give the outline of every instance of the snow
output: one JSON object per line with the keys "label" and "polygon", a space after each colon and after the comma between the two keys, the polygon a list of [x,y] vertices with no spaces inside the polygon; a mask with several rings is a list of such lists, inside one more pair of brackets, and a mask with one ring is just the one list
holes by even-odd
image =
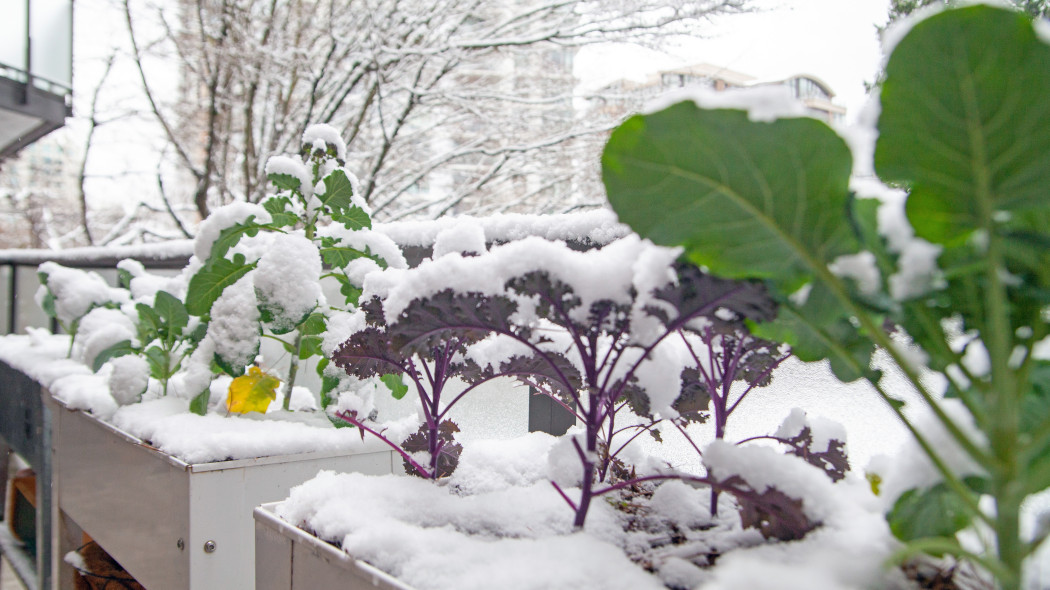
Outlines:
{"label": "snow", "polygon": [[146,391],[150,375],[150,368],[148,362],[140,355],[125,355],[109,360],[106,364],[98,373],[105,378],[111,394],[116,402],[120,405],[126,405],[140,401],[142,394]]}
{"label": "snow", "polygon": [[811,452],[822,453],[827,451],[832,440],[847,443],[847,434],[845,429],[841,424],[821,416],[808,417],[804,409],[794,407],[773,436],[785,439],[792,439],[799,435],[805,427],[809,427],[812,439],[808,447]]}
{"label": "snow", "polygon": [[873,295],[877,293],[881,285],[880,276],[875,257],[871,252],[864,251],[856,254],[839,256],[829,264],[828,269],[837,276],[854,280],[859,291],[866,295]]}
{"label": "snow", "polygon": [[325,151],[327,146],[335,147],[336,157],[340,160],[346,160],[346,145],[339,131],[330,125],[324,124],[314,124],[307,127],[302,136],[302,144],[311,146],[315,149],[319,149]]}
{"label": "snow", "polygon": [[202,221],[198,228],[193,251],[198,260],[203,261],[209,258],[213,244],[223,230],[246,221],[253,216],[257,223],[269,223],[273,220],[270,215],[261,205],[244,202],[236,202],[218,208],[212,211],[206,219]]}
{"label": "snow", "polygon": [[707,88],[688,88],[670,92],[644,106],[643,113],[653,113],[683,101],[692,100],[700,109],[735,109],[747,111],[749,120],[757,122],[772,122],[778,119],[807,117],[808,115],[803,104],[792,96],[790,89],[781,85],[775,85],[717,91]]}
{"label": "snow", "polygon": [[603,299],[630,304],[629,287],[651,288],[656,281],[645,272],[636,277],[634,268],[622,261],[638,259],[645,250],[658,249],[667,264],[677,256],[677,250],[655,246],[634,236],[628,236],[603,248],[581,252],[570,249],[564,243],[548,241],[538,237],[531,237],[491,248],[488,256],[470,257],[448,254],[438,259],[426,261],[410,270],[393,270],[371,274],[366,278],[363,298],[378,296],[384,299],[384,312],[388,322],[394,323],[411,301],[449,289],[459,292],[474,292],[489,295],[502,294],[507,280],[535,271],[547,271],[553,279],[570,284],[582,303],[575,311],[581,321],[585,319],[593,302]]}
{"label": "snow", "polygon": [[1050,45],[1050,20],[1044,19],[1036,19],[1032,22],[1037,36],[1043,43]]}
{"label": "snow", "polygon": [[[365,560],[419,590],[502,588],[509,590],[543,588],[663,588],[661,581],[689,581],[689,586],[704,590],[799,587],[829,589],[862,587],[892,578],[883,569],[883,562],[896,546],[863,478],[832,484],[820,471],[793,457],[781,456],[767,449],[715,445],[725,456],[730,472],[744,471],[755,482],[771,471],[788,477],[786,488],[817,494],[808,510],[823,518],[826,524],[798,542],[766,544],[756,532],[741,530],[731,498],[722,495],[719,517],[713,518],[706,508],[709,492],[675,480],[660,485],[647,503],[646,523],[672,522],[706,528],[681,547],[651,549],[645,532],[626,532],[614,504],[596,499],[583,532],[571,529],[572,512],[546,480],[556,475],[550,457],[565,447],[566,439],[534,434],[511,440],[466,445],[459,468],[444,485],[413,478],[323,472],[295,489],[275,509],[279,517],[336,543],[357,559]],[[716,568],[701,571],[687,559],[708,550],[723,553]],[[647,574],[626,556],[649,550],[659,576]],[[571,498],[578,490],[566,489]]]}
{"label": "snow", "polygon": [[252,363],[259,348],[261,335],[259,329],[259,313],[254,284],[254,276],[257,270],[248,272],[244,277],[226,288],[213,304],[211,314],[212,318],[208,325],[206,337],[214,345],[214,352],[232,366],[245,366]]}
{"label": "snow", "polygon": [[[578,239],[596,245],[604,245],[629,234],[630,230],[624,225],[619,223],[614,213],[605,208],[590,211],[560,215],[499,214],[472,219],[484,230],[486,243],[503,243],[522,239],[529,236],[536,236],[551,240],[560,240],[564,241]],[[382,232],[399,244],[406,246],[432,246],[440,233],[460,223],[463,218],[449,216],[427,221],[406,221],[376,224],[375,229]]]}
{"label": "snow", "polygon": [[55,311],[58,319],[67,325],[83,316],[94,306],[109,303],[121,304],[127,301],[128,297],[125,291],[111,287],[96,273],[65,267],[53,262],[45,262],[39,266],[38,272],[47,276],[47,287],[41,286],[36,295],[38,306],[42,302],[48,290],[55,296]]}
{"label": "snow", "polygon": [[187,286],[188,277],[181,275],[173,277],[161,276],[148,272],[142,263],[135,259],[127,258],[117,262],[117,268],[127,272],[132,276],[129,287],[132,298],[136,301],[146,302],[152,306],[155,295],[159,291],[164,291],[180,299],[184,297]]}
{"label": "snow", "polygon": [[272,156],[268,159],[265,167],[265,171],[267,175],[275,174],[292,176],[300,181],[299,191],[308,198],[314,194],[314,187],[312,175],[306,165],[300,160],[293,157],[281,155]]}
{"label": "snow", "polygon": [[273,234],[254,272],[254,287],[261,307],[270,311],[273,316],[268,326],[279,333],[291,330],[314,309],[324,302],[319,282],[322,271],[322,261],[316,245],[304,236],[292,233],[288,234]]}
{"label": "snow", "polygon": [[205,463],[218,461],[315,452],[335,452],[356,453],[386,451],[386,447],[373,440],[362,440],[358,432],[348,429],[336,429],[320,414],[313,415],[309,421],[299,422],[303,415],[292,416],[282,410],[275,410],[265,414],[252,413],[241,416],[229,416],[213,412],[202,417],[188,412],[188,401],[169,396],[162,398],[122,407],[108,420],[115,426],[145,441],[162,451],[189,463]]}
{"label": "snow", "polygon": [[[879,475],[882,480],[880,488],[880,498],[888,510],[900,495],[912,488],[926,489],[935,485],[944,479],[915,440],[909,437],[904,439],[902,448],[891,457],[883,455],[874,457],[868,467],[868,471]],[[915,425],[948,468],[960,478],[970,475],[984,475],[985,471],[967,454],[928,408],[923,408],[923,412],[912,420]],[[958,399],[941,399],[939,405],[967,437],[979,447],[988,447],[984,435],[978,431],[973,418]]]}
{"label": "snow", "polygon": [[449,253],[472,254],[481,254],[487,252],[485,230],[475,219],[465,218],[459,220],[453,225],[443,229],[436,236],[433,248],[433,258],[438,258]]}
{"label": "snow", "polygon": [[224,411],[215,410],[202,417],[188,411],[188,399],[173,395],[120,407],[108,388],[113,378],[108,372],[94,374],[80,362],[63,358],[70,338],[33,331],[29,336],[11,335],[0,338],[0,360],[29,376],[48,389],[54,397],[68,408],[86,410],[150,445],[188,463],[200,463],[310,452],[355,453],[386,451],[386,447],[371,438],[363,440],[354,429],[335,429],[322,414],[293,414],[275,409],[266,414],[251,413],[243,416],[227,416]]}
{"label": "snow", "polygon": [[95,358],[104,350],[122,341],[137,341],[135,324],[126,314],[119,310],[107,308],[95,308],[82,318],[78,330],[78,335],[74,344],[73,357],[90,367],[94,366]]}

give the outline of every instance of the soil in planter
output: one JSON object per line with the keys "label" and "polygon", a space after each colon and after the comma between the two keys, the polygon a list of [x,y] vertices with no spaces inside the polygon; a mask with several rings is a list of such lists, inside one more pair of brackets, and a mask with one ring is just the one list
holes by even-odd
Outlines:
{"label": "soil in planter", "polygon": [[74,567],[74,589],[79,590],[146,590],[130,574],[94,541],[90,541],[76,551],[84,567]]}

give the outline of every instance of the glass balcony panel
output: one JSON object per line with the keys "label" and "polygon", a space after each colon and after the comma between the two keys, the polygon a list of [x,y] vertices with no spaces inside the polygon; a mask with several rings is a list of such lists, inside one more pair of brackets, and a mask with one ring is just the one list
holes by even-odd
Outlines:
{"label": "glass balcony panel", "polygon": [[[25,70],[26,22],[26,0],[10,0],[5,2],[3,18],[0,18],[0,64],[20,70]],[[13,79],[13,75],[0,69],[0,75]]]}
{"label": "glass balcony panel", "polygon": [[72,0],[32,0],[31,22],[32,52],[31,60],[32,74],[63,85],[68,89],[71,85],[71,52]]}

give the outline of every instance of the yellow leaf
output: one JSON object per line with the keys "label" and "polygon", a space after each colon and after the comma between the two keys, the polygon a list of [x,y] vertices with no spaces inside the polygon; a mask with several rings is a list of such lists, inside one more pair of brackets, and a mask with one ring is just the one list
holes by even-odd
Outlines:
{"label": "yellow leaf", "polygon": [[260,412],[265,412],[272,400],[276,398],[275,388],[280,384],[280,380],[264,372],[256,366],[249,368],[248,374],[235,378],[229,387],[226,405],[228,411],[242,414],[253,411]]}

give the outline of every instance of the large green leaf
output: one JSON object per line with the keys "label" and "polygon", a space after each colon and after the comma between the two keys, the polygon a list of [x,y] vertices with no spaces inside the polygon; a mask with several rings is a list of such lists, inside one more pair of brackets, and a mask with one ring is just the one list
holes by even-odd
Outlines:
{"label": "large green leaf", "polygon": [[349,230],[371,229],[371,219],[367,212],[359,207],[350,206],[344,213],[333,213],[332,220],[341,224]]}
{"label": "large green leaf", "polygon": [[133,345],[130,340],[123,340],[101,351],[95,358],[92,364],[92,370],[97,373],[105,363],[109,360],[117,357],[139,353],[139,349]]}
{"label": "large green leaf", "polygon": [[227,227],[220,232],[219,236],[212,245],[209,260],[221,258],[225,257],[230,248],[237,244],[243,236],[255,236],[262,229],[267,227],[255,222],[254,215],[250,215],[244,222]]}
{"label": "large green leaf", "polygon": [[863,377],[878,379],[878,374],[870,369],[870,361],[875,347],[842,312],[832,295],[821,283],[816,283],[809,290],[804,302],[781,306],[776,322],[759,323],[752,325],[752,332],[759,337],[791,345],[793,355],[803,361],[812,362],[827,358],[836,377],[845,382],[850,382]]}
{"label": "large green leaf", "polygon": [[[642,236],[666,245],[683,245],[689,258],[715,275],[733,278],[764,278],[771,282],[782,309],[777,323],[758,328],[760,336],[791,344],[796,355],[808,361],[831,357],[836,374],[847,381],[861,377],[868,367],[872,345],[858,335],[843,304],[820,281],[829,263],[841,255],[855,253],[859,246],[855,233],[854,204],[848,186],[852,158],[843,140],[824,123],[810,119],[785,119],[769,123],[750,121],[746,112],[735,110],[702,110],[689,101],[654,114],[634,117],[614,132],[603,156],[604,178],[610,202],[620,218]],[[810,289],[810,298],[790,296]]]}
{"label": "large green leaf", "polygon": [[189,405],[189,411],[192,413],[203,416],[207,413],[208,405],[210,401],[210,390],[206,387],[202,392],[192,398]]}
{"label": "large green leaf", "polygon": [[1005,223],[1010,217],[1002,213],[1035,208],[1047,210],[1050,167],[1050,100],[1050,46],[1036,38],[1030,19],[1016,12],[983,5],[942,13],[920,22],[897,46],[888,62],[881,97],[882,108],[875,157],[876,170],[883,181],[901,181],[911,186],[906,211],[919,236],[936,243],[953,244],[968,236],[993,214]]}
{"label": "large green leaf", "polygon": [[190,314],[201,316],[208,314],[213,304],[226,288],[234,283],[254,268],[256,263],[247,264],[244,255],[236,254],[232,261],[224,258],[213,258],[192,277],[187,290],[186,309]]}
{"label": "large green leaf", "polygon": [[284,174],[270,173],[267,178],[279,189],[283,190],[301,192],[301,187],[302,183],[298,177],[288,174]]}
{"label": "large green leaf", "polygon": [[1023,394],[1020,426],[1023,439],[1030,442],[1021,457],[1025,465],[1026,485],[1028,492],[1034,493],[1050,488],[1050,361],[1036,361],[1030,372],[1028,389]]}
{"label": "large green leaf", "polygon": [[162,321],[170,339],[173,339],[181,334],[183,329],[188,325],[189,319],[188,313],[182,301],[170,294],[164,291],[158,291],[155,296],[154,309]]}
{"label": "large green leaf", "polygon": [[351,201],[353,194],[352,185],[345,173],[341,170],[337,169],[324,178],[323,182],[325,186],[325,193],[318,196],[323,205],[332,211],[339,212],[345,211],[351,207]]}
{"label": "large green leaf", "polygon": [[954,538],[954,534],[969,524],[970,520],[964,501],[951,491],[946,484],[941,483],[927,490],[912,489],[906,492],[900,497],[887,517],[894,536],[903,541],[911,541],[923,538],[941,537],[946,538]]}
{"label": "large green leaf", "polygon": [[330,267],[337,268],[344,268],[351,262],[359,258],[369,257],[368,253],[346,245],[341,242],[338,238],[324,237],[319,251],[325,264]]}
{"label": "large green leaf", "polygon": [[663,245],[685,245],[688,257],[714,274],[731,278],[769,278],[781,286],[798,286],[839,255],[856,252],[856,240],[846,219],[851,155],[844,141],[826,125],[810,118],[786,119],[768,123],[750,121],[743,110],[703,110],[687,101],[653,114],[631,118],[613,133],[603,155],[603,176],[610,202],[621,220],[643,236]]}
{"label": "large green leaf", "polygon": [[161,318],[153,308],[143,303],[137,303],[136,308],[139,321],[137,326],[139,338],[143,343],[148,343],[160,337],[162,326]]}
{"label": "large green leaf", "polygon": [[279,228],[293,226],[299,221],[299,217],[294,213],[290,211],[291,207],[291,200],[285,196],[273,196],[264,201],[262,204],[271,217],[273,226]]}

